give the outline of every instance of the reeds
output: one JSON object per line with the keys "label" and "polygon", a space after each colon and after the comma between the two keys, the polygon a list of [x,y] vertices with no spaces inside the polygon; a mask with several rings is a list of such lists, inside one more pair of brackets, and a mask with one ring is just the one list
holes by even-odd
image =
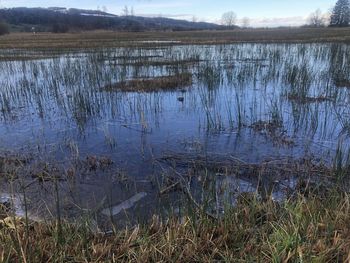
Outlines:
{"label": "reeds", "polygon": [[109,92],[113,91],[136,92],[144,92],[167,91],[172,91],[186,88],[192,85],[192,75],[189,73],[184,73],[171,76],[165,76],[148,79],[141,79],[129,80],[112,85],[109,85],[101,89],[104,91],[109,91]]}

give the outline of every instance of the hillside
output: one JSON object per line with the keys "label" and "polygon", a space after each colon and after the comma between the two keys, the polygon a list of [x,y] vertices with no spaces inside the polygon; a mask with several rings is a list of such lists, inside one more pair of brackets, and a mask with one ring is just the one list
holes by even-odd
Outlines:
{"label": "hillside", "polygon": [[26,8],[21,8],[0,9],[0,18],[10,25],[13,31],[28,32],[32,30],[39,32],[62,32],[88,30],[98,30],[102,29],[107,30],[130,31],[170,30],[174,31],[191,30],[201,30],[224,29],[225,27],[216,24],[201,22],[192,22],[184,20],[178,20],[160,17],[148,18],[150,17],[130,16],[119,16],[100,11],[76,9],[68,9],[59,7],[45,8]]}

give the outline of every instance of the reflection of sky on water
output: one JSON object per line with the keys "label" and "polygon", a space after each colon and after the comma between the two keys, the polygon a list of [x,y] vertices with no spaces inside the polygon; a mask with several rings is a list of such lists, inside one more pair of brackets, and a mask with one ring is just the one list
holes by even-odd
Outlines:
{"label": "reflection of sky on water", "polygon": [[[81,155],[108,155],[121,165],[130,166],[132,171],[142,171],[153,156],[158,157],[167,152],[231,153],[247,161],[258,161],[269,157],[314,155],[324,159],[332,156],[341,137],[345,143],[348,137],[342,132],[349,114],[347,107],[348,91],[334,86],[333,80],[335,72],[349,73],[347,61],[348,46],[321,45],[313,44],[298,45],[286,44],[276,45],[242,44],[225,46],[178,46],[154,50],[140,49],[101,50],[95,53],[62,55],[58,58],[41,60],[6,62],[1,63],[0,81],[1,85],[0,102],[2,113],[0,131],[2,148],[7,150],[24,149],[28,151],[39,150],[51,156],[66,157],[69,144],[77,145]],[[187,71],[193,71],[194,85],[186,92],[142,93],[102,92],[101,88],[107,84],[134,78],[170,75]],[[277,145],[274,139],[260,132],[255,132],[248,126],[260,120],[267,121],[277,117],[283,121],[283,129],[279,131],[295,142],[295,146]],[[287,99],[288,93],[302,90],[310,97],[327,96],[333,101],[300,104]],[[152,66],[151,61],[180,61],[193,59],[200,61],[192,64]],[[148,61],[148,66],[132,66],[134,60],[141,62]],[[177,101],[178,96],[184,96],[184,102]]]}

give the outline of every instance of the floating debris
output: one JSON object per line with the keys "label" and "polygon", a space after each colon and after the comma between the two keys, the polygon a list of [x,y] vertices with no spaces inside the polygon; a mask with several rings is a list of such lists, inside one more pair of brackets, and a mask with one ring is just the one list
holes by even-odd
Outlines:
{"label": "floating debris", "polygon": [[139,193],[138,193],[129,199],[116,206],[114,206],[109,208],[103,209],[101,213],[104,215],[109,216],[115,216],[119,214],[120,212],[128,209],[133,207],[135,204],[136,203],[147,196],[147,193],[143,192]]}
{"label": "floating debris", "polygon": [[19,195],[13,195],[6,193],[0,193],[0,219],[6,218],[9,215],[14,215],[22,217],[25,215],[25,212],[22,205],[21,198]]}

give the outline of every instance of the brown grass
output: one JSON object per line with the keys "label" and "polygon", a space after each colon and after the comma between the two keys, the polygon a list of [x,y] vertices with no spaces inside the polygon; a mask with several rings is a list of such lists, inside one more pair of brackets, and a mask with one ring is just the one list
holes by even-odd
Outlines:
{"label": "brown grass", "polygon": [[[249,164],[230,156],[225,160],[220,157],[209,159],[205,156],[197,157],[178,155],[164,157],[163,160],[183,167],[188,166],[218,167],[234,166],[247,168],[252,176],[265,178],[273,173],[280,175],[286,173],[287,178],[292,173],[298,174],[305,173],[295,188],[283,202],[274,201],[270,195],[263,196],[252,193],[244,193],[239,196],[234,207],[227,205],[224,213],[217,217],[210,216],[203,204],[198,206],[188,194],[188,205],[182,206],[181,213],[161,219],[157,214],[147,223],[128,227],[115,227],[113,231],[103,232],[97,230],[90,218],[77,220],[74,224],[57,219],[53,222],[32,222],[11,215],[11,204],[0,205],[0,262],[216,262],[348,262],[350,247],[350,198],[347,192],[346,179],[342,180],[342,184],[338,185],[335,179],[339,171],[304,160],[293,162],[272,160],[263,164]],[[99,163],[111,163],[107,158],[87,157],[86,162],[94,167]],[[273,129],[281,126],[277,123],[260,123],[255,124],[257,130],[264,129],[268,124]],[[317,184],[307,177],[318,176]],[[344,174],[348,179],[349,173],[346,167]]]}
{"label": "brown grass", "polygon": [[[246,42],[273,43],[280,43],[291,42],[295,43],[304,42],[335,42],[350,43],[350,28],[284,28],[282,29],[240,29],[228,31],[202,31],[180,32],[144,32],[140,33],[124,32],[96,31],[90,32],[61,34],[41,33],[35,35],[28,33],[15,33],[0,37],[0,49],[26,48],[33,49],[75,49],[105,47],[130,46],[153,46],[156,44],[141,41],[179,41],[183,44],[217,44]],[[163,44],[157,43],[158,46]],[[162,45],[170,45],[165,43]]]}
{"label": "brown grass", "polygon": [[105,86],[102,90],[111,92],[121,90],[119,91],[134,92],[147,92],[164,91],[168,91],[177,90],[192,85],[192,75],[189,73],[183,73],[172,76],[168,76],[158,77],[150,79],[138,79],[130,80],[111,85]]}
{"label": "brown grass", "polygon": [[252,195],[242,195],[239,199],[237,206],[231,210],[227,211],[225,216],[219,220],[213,220],[205,215],[187,216],[180,219],[170,219],[163,221],[156,216],[146,225],[117,230],[115,233],[103,234],[94,233],[87,229],[86,224],[74,225],[63,223],[59,235],[57,225],[48,223],[31,223],[27,226],[22,220],[15,218],[8,218],[0,223],[0,262],[212,262],[216,261],[231,262],[343,262],[349,261],[350,241],[350,200],[348,195],[335,190],[327,192],[323,197],[311,194],[306,198],[302,194],[283,203],[278,203],[271,200],[259,201]]}
{"label": "brown grass", "polygon": [[118,64],[123,65],[141,66],[171,66],[186,65],[190,66],[195,65],[195,64],[201,62],[197,59],[179,60],[170,60],[166,61],[158,60],[145,60],[147,59],[140,61],[126,61],[115,63]]}

